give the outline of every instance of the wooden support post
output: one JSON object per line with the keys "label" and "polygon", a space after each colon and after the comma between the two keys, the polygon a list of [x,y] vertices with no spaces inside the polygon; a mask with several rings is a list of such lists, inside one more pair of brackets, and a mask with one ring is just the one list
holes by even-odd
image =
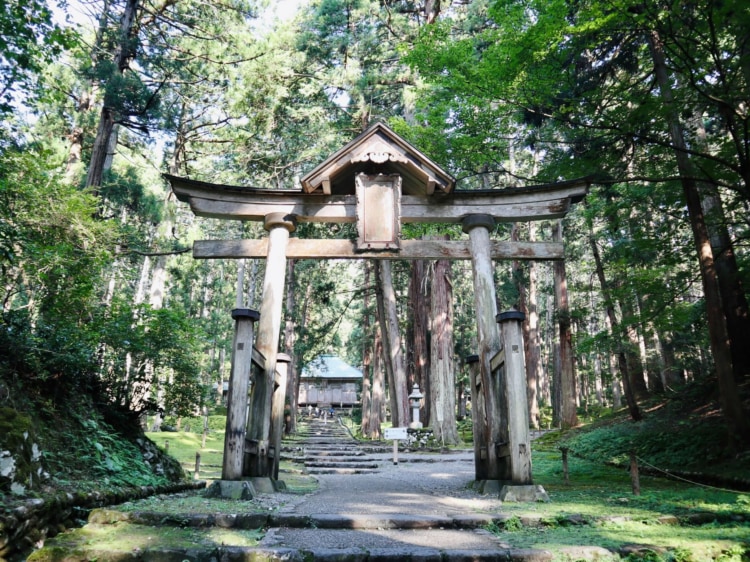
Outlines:
{"label": "wooden support post", "polygon": [[245,308],[237,308],[232,311],[232,317],[235,321],[235,328],[232,351],[230,375],[227,402],[227,416],[225,430],[224,451],[222,469],[222,480],[241,480],[243,473],[243,458],[246,416],[247,412],[248,392],[252,361],[254,324],[259,318],[258,311]]}
{"label": "wooden support post", "polygon": [[495,317],[497,313],[493,269],[490,250],[490,232],[496,223],[491,215],[469,215],[462,220],[463,231],[469,234],[473,275],[475,309],[477,320],[479,377],[484,400],[486,423],[488,430],[486,445],[487,449],[487,480],[499,480],[506,479],[500,472],[495,445],[502,441],[498,423],[500,415],[498,399],[498,390],[491,374],[490,360],[500,349],[500,337]]}
{"label": "wooden support post", "polygon": [[483,481],[488,479],[488,430],[485,412],[485,403],[479,367],[479,355],[469,355],[465,361],[469,369],[469,374],[471,398],[471,411],[473,432],[475,467],[475,479],[478,481]]}
{"label": "wooden support post", "polygon": [[279,353],[277,356],[275,377],[272,404],[270,443],[273,450],[273,456],[271,460],[271,476],[274,480],[278,480],[280,455],[282,436],[284,429],[284,414],[286,391],[288,367],[291,362],[291,356]]}
{"label": "wooden support post", "polygon": [[507,413],[507,439],[509,455],[502,460],[509,463],[510,482],[515,485],[523,485],[532,484],[531,463],[531,450],[526,388],[526,373],[522,323],[525,318],[524,313],[516,310],[499,313],[496,318],[500,326],[501,336],[505,359],[502,396],[506,399],[500,405]]}
{"label": "wooden support post", "polygon": [[631,479],[632,491],[634,495],[639,496],[640,494],[640,487],[639,470],[636,453],[632,450],[630,453],[630,473]]}
{"label": "wooden support post", "polygon": [[562,459],[562,464],[564,480],[564,485],[569,485],[569,477],[568,456],[568,452],[570,450],[566,447],[561,447]]}
{"label": "wooden support post", "polygon": [[195,480],[199,480],[200,469],[201,459],[201,455],[199,451],[196,451],[195,463],[194,478]]}
{"label": "wooden support post", "polygon": [[296,229],[296,222],[293,216],[282,213],[271,213],[265,217],[264,227],[269,232],[267,257],[260,314],[261,314],[256,341],[256,348],[265,358],[264,368],[256,371],[252,392],[251,405],[246,434],[246,439],[251,446],[246,457],[243,474],[252,477],[271,477],[271,467],[268,459],[273,391],[281,324],[283,298],[285,285],[286,249],[290,233]]}

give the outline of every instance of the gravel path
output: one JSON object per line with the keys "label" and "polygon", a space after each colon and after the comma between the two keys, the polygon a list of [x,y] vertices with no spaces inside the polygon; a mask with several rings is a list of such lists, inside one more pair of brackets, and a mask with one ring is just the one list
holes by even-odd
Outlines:
{"label": "gravel path", "polygon": [[399,465],[393,465],[392,456],[385,454],[374,454],[369,456],[378,458],[380,466],[379,472],[368,474],[346,475],[327,474],[317,475],[320,487],[316,492],[300,497],[285,495],[287,502],[281,511],[292,511],[301,515],[324,514],[372,514],[435,515],[499,511],[502,503],[496,496],[483,496],[468,487],[474,478],[473,451],[463,451],[458,453],[444,454],[401,454]]}

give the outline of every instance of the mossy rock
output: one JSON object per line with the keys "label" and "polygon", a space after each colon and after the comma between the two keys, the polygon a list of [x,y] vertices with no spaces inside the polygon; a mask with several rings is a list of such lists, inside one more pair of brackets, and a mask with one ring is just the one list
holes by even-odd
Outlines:
{"label": "mossy rock", "polygon": [[33,423],[30,417],[19,412],[13,408],[3,407],[0,411],[0,492],[22,494],[28,490],[37,488],[44,474],[42,466],[42,452],[37,442]]}

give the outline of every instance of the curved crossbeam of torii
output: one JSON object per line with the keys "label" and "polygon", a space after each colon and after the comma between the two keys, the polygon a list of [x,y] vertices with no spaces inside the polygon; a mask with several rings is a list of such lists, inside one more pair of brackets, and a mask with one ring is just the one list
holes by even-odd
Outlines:
{"label": "curved crossbeam of torii", "polygon": [[[253,385],[249,418],[242,440],[247,382],[248,370],[238,363],[248,359],[252,342],[239,342],[237,327],[230,384],[229,411],[222,479],[232,481],[247,477],[274,480],[278,475],[278,453],[280,444],[282,412],[273,410],[273,403],[282,408],[285,385],[278,379],[277,362],[286,258],[353,259],[472,259],[479,345],[478,366],[472,386],[482,404],[472,409],[476,429],[475,450],[477,479],[517,485],[531,485],[530,444],[525,392],[525,372],[522,341],[509,344],[506,335],[520,330],[498,328],[492,259],[563,260],[563,242],[502,242],[489,239],[496,223],[562,218],[588,192],[589,180],[582,179],[529,187],[494,190],[455,191],[455,179],[380,122],[372,126],[301,179],[302,190],[273,190],[213,184],[165,174],[179,200],[188,203],[197,216],[263,222],[269,237],[258,240],[206,240],[194,242],[193,255],[197,258],[267,258],[259,323],[253,359],[261,365]],[[401,225],[407,223],[460,223],[469,240],[442,241],[402,240]],[[299,222],[357,223],[357,240],[316,240],[289,238]],[[238,324],[258,317],[240,312],[233,314]],[[281,398],[273,397],[275,376]],[[232,388],[240,393],[232,407]],[[519,321],[513,313],[502,321]]]}

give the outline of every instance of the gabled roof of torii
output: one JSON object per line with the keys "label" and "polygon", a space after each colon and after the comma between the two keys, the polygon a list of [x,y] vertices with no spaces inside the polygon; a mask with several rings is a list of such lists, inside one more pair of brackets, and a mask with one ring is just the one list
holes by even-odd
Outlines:
{"label": "gabled roof of torii", "polygon": [[383,123],[376,123],[300,179],[305,193],[321,192],[327,194],[339,195],[354,194],[355,178],[358,173],[375,174],[399,174],[402,178],[402,191],[404,195],[426,196],[431,195],[436,191],[446,193],[452,191],[455,185],[455,179],[417,149],[403,139]]}

